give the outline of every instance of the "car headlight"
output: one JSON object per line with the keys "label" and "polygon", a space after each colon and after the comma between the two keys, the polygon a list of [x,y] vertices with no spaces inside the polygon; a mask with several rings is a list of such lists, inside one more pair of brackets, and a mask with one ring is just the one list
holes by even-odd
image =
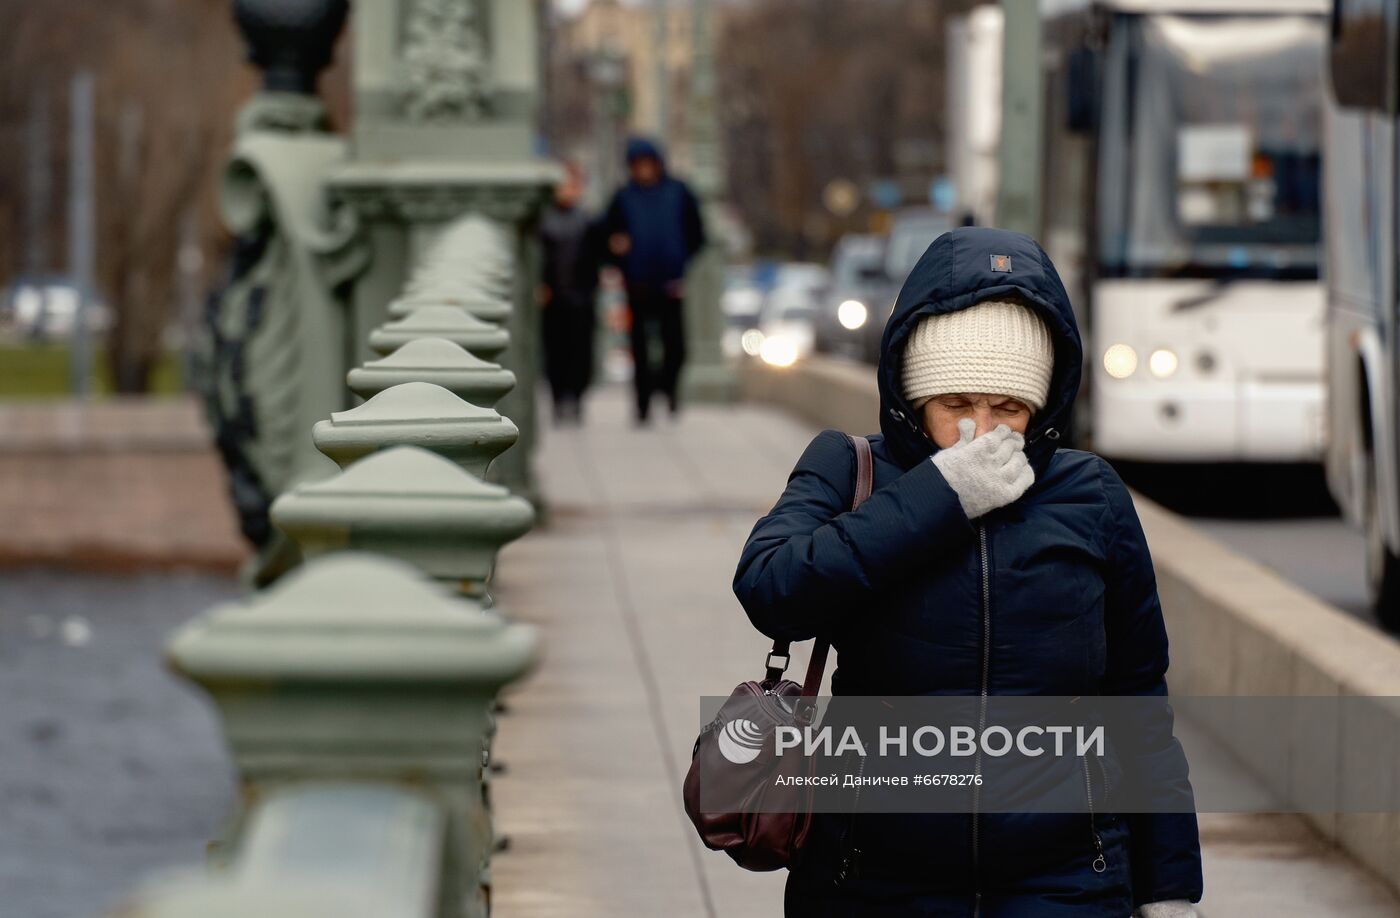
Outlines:
{"label": "car headlight", "polygon": [[789,337],[784,335],[773,335],[765,337],[761,344],[759,356],[765,362],[773,366],[783,368],[791,366],[796,362],[798,355],[797,343]]}
{"label": "car headlight", "polygon": [[1166,378],[1170,376],[1177,370],[1179,362],[1177,356],[1171,349],[1160,348],[1153,351],[1149,358],[1149,369],[1153,375],[1159,378]]}
{"label": "car headlight", "polygon": [[740,339],[741,347],[745,354],[751,357],[755,357],[759,356],[764,339],[763,333],[757,329],[750,328],[744,331]]}
{"label": "car headlight", "polygon": [[837,311],[837,317],[840,324],[848,330],[857,330],[865,324],[868,318],[868,311],[866,305],[857,300],[849,299],[840,304]]}
{"label": "car headlight", "polygon": [[1136,353],[1131,347],[1125,344],[1114,344],[1106,349],[1103,356],[1103,366],[1108,375],[1116,379],[1124,379],[1132,375],[1137,368],[1138,360]]}

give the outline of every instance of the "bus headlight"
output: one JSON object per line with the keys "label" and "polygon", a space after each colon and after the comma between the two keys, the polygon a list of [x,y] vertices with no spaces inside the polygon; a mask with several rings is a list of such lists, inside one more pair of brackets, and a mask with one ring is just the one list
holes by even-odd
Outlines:
{"label": "bus headlight", "polygon": [[1125,344],[1115,344],[1107,348],[1103,356],[1103,366],[1108,375],[1116,379],[1124,379],[1132,375],[1137,368],[1138,360],[1136,353],[1131,347]]}
{"label": "bus headlight", "polygon": [[1175,373],[1178,367],[1178,357],[1171,349],[1160,348],[1153,351],[1149,358],[1149,368],[1152,374],[1159,378],[1166,378]]}
{"label": "bus headlight", "polygon": [[868,311],[866,306],[858,300],[850,299],[840,303],[837,312],[837,317],[840,324],[848,330],[854,331],[862,327],[868,319]]}
{"label": "bus headlight", "polygon": [[772,366],[782,368],[790,367],[795,363],[798,357],[798,351],[796,343],[787,335],[772,335],[764,337],[760,349],[760,359]]}

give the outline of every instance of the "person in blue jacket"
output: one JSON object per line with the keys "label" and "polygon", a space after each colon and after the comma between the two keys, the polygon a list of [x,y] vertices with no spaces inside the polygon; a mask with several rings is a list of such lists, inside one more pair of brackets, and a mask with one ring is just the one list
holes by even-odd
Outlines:
{"label": "person in blue jacket", "polygon": [[[705,245],[705,231],[698,201],[686,184],[668,173],[660,147],[649,139],[635,138],[627,142],[626,157],[630,180],[615,193],[603,220],[608,249],[625,282],[630,311],[637,423],[647,424],[653,395],[659,391],[665,396],[672,417],[679,411],[679,381],[686,355],[683,309],[683,281],[689,260]],[[659,369],[651,355],[651,342],[659,334],[663,356]]]}
{"label": "person in blue jacket", "polygon": [[[883,334],[878,376],[881,434],[871,435],[875,492],[858,510],[849,511],[855,477],[855,453],[844,434],[824,430],[807,446],[775,507],[753,527],[735,574],[734,590],[756,628],[776,640],[830,639],[839,657],[831,688],[834,695],[948,695],[1165,696],[1168,646],[1151,558],[1131,497],[1111,465],[1093,453],[1063,446],[1080,380],[1082,348],[1071,305],[1055,268],[1037,243],[1023,234],[966,226],[936,238],[906,280]],[[1091,799],[1086,813],[816,814],[810,838],[789,873],[785,902],[788,916],[957,916],[961,918],[1182,918],[1203,893],[1195,812],[1097,813]],[[1129,750],[1142,773],[1190,793],[1185,757],[1168,720]]]}

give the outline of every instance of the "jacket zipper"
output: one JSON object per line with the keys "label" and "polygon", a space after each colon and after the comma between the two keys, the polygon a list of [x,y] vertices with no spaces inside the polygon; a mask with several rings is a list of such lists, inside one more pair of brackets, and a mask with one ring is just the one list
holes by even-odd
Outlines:
{"label": "jacket zipper", "polygon": [[1058,440],[1060,436],[1058,429],[1052,427],[1048,427],[1038,433],[1025,443],[1023,448],[1027,449],[1042,439],[1047,437],[1052,440]]}
{"label": "jacket zipper", "polygon": [[1096,856],[1091,865],[1095,873],[1103,873],[1107,868],[1107,864],[1102,841],[1097,829],[1091,778],[1086,755],[1080,755],[1085,784],[1091,835],[1095,846]]}
{"label": "jacket zipper", "polygon": [[[982,661],[980,691],[978,736],[985,728],[989,689],[990,645],[990,582],[987,532],[984,524],[978,524],[978,529],[982,587]],[[979,918],[981,904],[979,847],[980,839],[980,786],[974,783],[973,790],[972,836],[972,861],[975,889],[973,918]],[[981,771],[981,753],[980,742],[975,760],[975,773],[980,779]]]}
{"label": "jacket zipper", "polygon": [[854,795],[851,815],[843,841],[843,846],[846,850],[842,857],[837,876],[837,883],[839,884],[858,877],[860,868],[859,864],[861,851],[855,844],[855,823],[861,793],[862,785],[859,780],[863,775],[867,759],[863,755],[858,766],[856,790]]}
{"label": "jacket zipper", "polygon": [[1097,756],[1094,761],[1096,768],[1099,774],[1102,791],[1100,799],[1104,807],[1110,811],[1111,797],[1109,784],[1106,771],[1101,759]]}

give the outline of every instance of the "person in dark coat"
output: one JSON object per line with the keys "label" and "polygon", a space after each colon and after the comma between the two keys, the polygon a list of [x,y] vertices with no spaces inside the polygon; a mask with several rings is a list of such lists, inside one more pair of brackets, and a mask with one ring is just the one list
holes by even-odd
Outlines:
{"label": "person in dark coat", "polygon": [[[637,422],[644,425],[648,421],[652,396],[658,390],[664,394],[673,417],[679,410],[679,381],[686,350],[682,303],[683,281],[687,264],[706,242],[698,200],[684,183],[668,174],[660,148],[648,139],[634,139],[628,142],[626,154],[630,180],[616,193],[604,218],[609,250],[625,280],[630,310]],[[651,358],[651,341],[658,332],[664,354],[659,370]]]}
{"label": "person in dark coat", "polygon": [[541,216],[542,276],[537,298],[541,307],[545,374],[550,386],[555,422],[582,422],[583,397],[592,379],[596,312],[595,305],[603,254],[601,229],[581,206],[582,182],[578,169],[570,164],[555,191],[553,201]]}
{"label": "person in dark coat", "polygon": [[[1130,494],[1110,464],[1092,453],[1062,446],[1080,378],[1083,351],[1068,296],[1048,256],[1031,237],[1002,230],[967,226],[935,239],[909,276],[884,331],[878,374],[881,434],[871,435],[875,493],[853,512],[855,454],[844,434],[824,430],[807,446],[776,505],[752,529],[735,574],[734,590],[755,627],[776,640],[829,637],[839,657],[831,688],[835,696],[962,695],[1165,696],[1169,648],[1150,555]],[[1132,814],[1094,811],[1093,790],[1086,787],[1087,813],[816,813],[811,836],[789,874],[785,902],[788,916],[957,916],[961,918],[1175,918],[1192,915],[1203,889],[1195,812]],[[1189,793],[1187,763],[1168,719],[1123,751],[1145,775]]]}

